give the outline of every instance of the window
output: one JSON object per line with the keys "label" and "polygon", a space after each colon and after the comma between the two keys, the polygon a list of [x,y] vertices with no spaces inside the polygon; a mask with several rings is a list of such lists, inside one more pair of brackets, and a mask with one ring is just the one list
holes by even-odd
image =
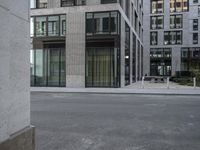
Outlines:
{"label": "window", "polygon": [[198,33],[193,33],[193,44],[198,44]]}
{"label": "window", "polygon": [[137,46],[136,48],[137,44],[136,38],[137,39],[135,34],[133,32],[132,36],[133,35],[132,50],[132,82],[135,82],[136,80],[136,50]]}
{"label": "window", "polygon": [[170,12],[180,12],[189,11],[189,0],[170,0]]}
{"label": "window", "polygon": [[194,31],[198,30],[198,19],[193,19],[193,29]]}
{"label": "window", "polygon": [[30,8],[47,8],[47,4],[48,4],[47,0],[30,0]]}
{"label": "window", "polygon": [[59,34],[59,16],[49,16],[48,19],[48,36],[58,36]]}
{"label": "window", "polygon": [[66,73],[65,60],[65,50],[64,48],[54,49],[56,48],[51,49],[47,48],[49,49],[34,49],[30,51],[31,73],[31,86],[58,87],[63,87],[65,86],[66,78],[65,71]]}
{"label": "window", "polygon": [[41,16],[31,17],[31,36],[41,37],[48,36],[64,36],[66,31],[66,20],[65,15],[61,15],[57,16]]}
{"label": "window", "polygon": [[182,48],[181,51],[181,70],[182,72],[186,72],[190,71],[189,72],[195,69],[196,69],[200,70],[200,48],[198,47],[194,47],[192,48]]}
{"label": "window", "polygon": [[198,16],[200,16],[200,4],[198,7]]}
{"label": "window", "polygon": [[182,24],[183,20],[182,19],[182,15],[170,15],[170,27],[171,29],[178,28],[182,28]]}
{"label": "window", "polygon": [[198,3],[198,0],[193,0],[193,3]]}
{"label": "window", "polygon": [[150,75],[153,76],[171,76],[171,71],[172,67],[171,64],[172,59],[170,58],[172,58],[171,54],[171,49],[167,48],[153,48],[155,49],[150,49]]}
{"label": "window", "polygon": [[34,28],[34,18],[31,17],[30,20],[30,36],[33,37],[34,35],[34,31],[35,33]]}
{"label": "window", "polygon": [[86,31],[87,35],[100,34],[118,34],[119,32],[119,13],[114,11],[112,12],[108,12],[88,13],[86,14],[87,18],[86,23]]}
{"label": "window", "polygon": [[157,45],[158,43],[157,44],[158,38],[158,32],[150,32],[150,44],[153,45]]}
{"label": "window", "polygon": [[47,34],[46,29],[47,17],[36,17],[35,20],[35,27],[36,31],[34,32],[36,32],[36,36],[40,37],[41,36],[46,36]]}
{"label": "window", "polygon": [[151,19],[151,29],[163,29],[164,25],[164,17],[162,16],[152,16]]}
{"label": "window", "polygon": [[164,34],[164,45],[169,45],[182,44],[182,31],[165,31]]}
{"label": "window", "polygon": [[113,3],[117,3],[117,0],[101,0],[101,4],[106,4]]}
{"label": "window", "polygon": [[130,28],[126,22],[125,27],[125,85],[129,85],[130,83]]}
{"label": "window", "polygon": [[61,7],[65,7],[74,6],[86,5],[86,0],[61,0]]}
{"label": "window", "polygon": [[162,0],[151,0],[151,12],[152,14],[159,13],[163,13],[164,11],[164,1]]}

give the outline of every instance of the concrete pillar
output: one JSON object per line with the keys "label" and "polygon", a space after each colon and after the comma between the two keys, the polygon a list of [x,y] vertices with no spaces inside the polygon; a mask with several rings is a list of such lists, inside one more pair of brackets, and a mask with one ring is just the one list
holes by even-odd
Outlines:
{"label": "concrete pillar", "polygon": [[75,12],[77,13],[68,13],[67,16],[68,25],[67,23],[66,44],[66,87],[74,88],[79,87],[85,87],[85,13],[81,12],[79,13]]}

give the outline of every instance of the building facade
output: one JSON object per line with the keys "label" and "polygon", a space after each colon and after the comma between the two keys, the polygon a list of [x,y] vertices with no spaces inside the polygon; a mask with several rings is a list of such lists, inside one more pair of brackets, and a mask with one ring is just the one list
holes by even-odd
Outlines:
{"label": "building facade", "polygon": [[200,17],[200,0],[149,0],[145,1],[144,10],[144,63],[149,65],[144,65],[144,73],[153,76],[171,76],[179,74],[185,75],[189,73],[194,69],[200,69],[200,39],[199,41],[200,29],[199,25]]}
{"label": "building facade", "polygon": [[35,150],[34,135],[34,128],[30,124],[30,94],[29,87],[30,83],[29,62],[29,51],[30,47],[29,36],[29,1],[25,0],[16,1],[10,0],[0,1],[0,69],[0,133],[0,150]]}
{"label": "building facade", "polygon": [[143,20],[143,0],[31,0],[31,38],[32,46],[30,54],[31,58],[31,86],[58,87],[112,87],[116,88],[126,86],[140,79],[143,74]]}

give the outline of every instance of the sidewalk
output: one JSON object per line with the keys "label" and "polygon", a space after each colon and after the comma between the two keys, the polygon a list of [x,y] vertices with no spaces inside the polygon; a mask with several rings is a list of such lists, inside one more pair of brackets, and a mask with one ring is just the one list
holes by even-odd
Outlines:
{"label": "sidewalk", "polygon": [[144,89],[142,88],[141,83],[140,81],[129,86],[122,88],[60,88],[42,87],[31,87],[31,92],[44,92],[63,93],[83,93],[102,94],[137,94],[156,95],[200,95],[200,89],[199,87],[195,89],[193,87],[183,86],[178,85],[174,83],[170,83],[170,87],[168,90],[166,84],[151,84],[145,83]]}

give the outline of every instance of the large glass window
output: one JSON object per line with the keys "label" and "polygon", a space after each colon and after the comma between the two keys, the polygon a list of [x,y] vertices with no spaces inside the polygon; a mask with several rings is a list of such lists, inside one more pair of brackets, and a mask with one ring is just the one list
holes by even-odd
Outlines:
{"label": "large glass window", "polygon": [[182,44],[182,31],[165,31],[164,34],[164,43],[165,45],[169,45]]}
{"label": "large glass window", "polygon": [[152,16],[151,19],[151,29],[163,29],[164,27],[164,17],[162,16]]}
{"label": "large glass window", "polygon": [[189,0],[170,0],[170,12],[180,12],[189,11]]}
{"label": "large glass window", "polygon": [[164,1],[162,0],[151,0],[151,13],[155,14],[156,13],[163,13],[164,11]]}
{"label": "large glass window", "polygon": [[114,11],[112,12],[108,12],[88,13],[86,14],[87,18],[86,23],[86,31],[87,35],[102,34],[119,34],[119,13]]}
{"label": "large glass window", "polygon": [[66,19],[65,15],[58,15],[54,16],[41,16],[31,17],[31,36],[41,37],[46,36],[64,36],[66,31]]}
{"label": "large glass window", "polygon": [[200,70],[200,47],[194,47],[192,48],[182,48],[181,51],[181,71],[191,71],[195,69],[196,69]]}
{"label": "large glass window", "polygon": [[51,87],[65,86],[66,77],[65,76],[65,50],[63,49],[35,49],[30,51],[31,65],[31,85],[34,86],[53,86]]}
{"label": "large glass window", "polygon": [[115,87],[115,79],[116,75],[115,72],[116,61],[115,57],[116,49],[112,48],[105,48],[101,47],[103,48],[87,48],[86,55],[86,87]]}
{"label": "large glass window", "polygon": [[165,48],[158,48],[154,49],[150,49],[150,75],[153,76],[171,76],[171,56],[172,58],[171,53],[171,49]]}

